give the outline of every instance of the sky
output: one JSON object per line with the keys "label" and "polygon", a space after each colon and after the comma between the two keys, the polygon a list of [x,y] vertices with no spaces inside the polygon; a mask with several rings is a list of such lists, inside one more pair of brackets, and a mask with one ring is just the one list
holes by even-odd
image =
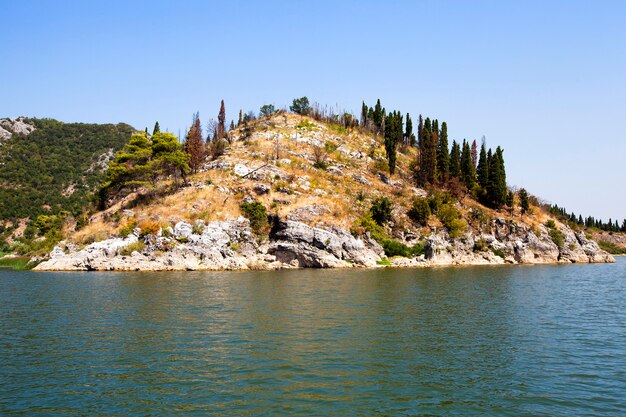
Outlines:
{"label": "sky", "polygon": [[285,108],[296,96],[359,114],[362,101],[373,105],[378,97],[387,109],[447,121],[450,140],[485,139],[489,147],[503,146],[509,186],[526,188],[534,195],[572,211],[605,219],[626,219],[626,23],[626,2],[618,1],[457,1],[236,1],[0,1],[0,117],[48,117],[67,122],[128,123],[139,129],[151,128],[157,119],[162,129],[184,134],[197,110],[202,121],[217,117],[221,98],[225,101],[228,120],[237,118],[239,109],[256,111],[266,102]]}

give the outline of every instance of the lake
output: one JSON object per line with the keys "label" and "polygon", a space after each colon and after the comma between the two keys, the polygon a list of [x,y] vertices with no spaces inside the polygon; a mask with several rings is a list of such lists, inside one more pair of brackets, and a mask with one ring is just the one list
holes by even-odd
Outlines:
{"label": "lake", "polygon": [[420,269],[342,270],[300,270],[269,272],[67,273],[0,271],[0,415],[77,415],[348,416],[626,416],[626,258],[619,258],[616,264],[582,265],[460,267]]}

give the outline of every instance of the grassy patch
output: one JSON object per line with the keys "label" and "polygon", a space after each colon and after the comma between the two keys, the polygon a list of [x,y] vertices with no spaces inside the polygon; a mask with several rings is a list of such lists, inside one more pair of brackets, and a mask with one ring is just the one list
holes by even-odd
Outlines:
{"label": "grassy patch", "polygon": [[625,255],[626,253],[626,248],[622,247],[619,246],[611,242],[604,241],[600,240],[598,243],[599,247],[609,253],[615,255]]}
{"label": "grassy patch", "polygon": [[382,258],[381,260],[376,262],[378,264],[376,265],[391,266],[391,263],[389,259],[387,258]]}
{"label": "grassy patch", "polygon": [[122,256],[130,256],[133,252],[138,251],[136,252],[141,252],[143,251],[145,247],[145,243],[143,241],[139,240],[139,241],[129,244],[119,249],[118,254]]}
{"label": "grassy patch", "polygon": [[29,270],[36,266],[36,263],[31,263],[29,257],[11,257],[7,258],[0,258],[0,268],[3,268],[17,270]]}

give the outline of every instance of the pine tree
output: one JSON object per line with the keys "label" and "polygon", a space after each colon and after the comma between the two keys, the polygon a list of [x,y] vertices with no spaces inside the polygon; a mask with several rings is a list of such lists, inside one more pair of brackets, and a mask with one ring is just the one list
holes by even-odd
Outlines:
{"label": "pine tree", "polygon": [[453,141],[450,154],[450,165],[449,176],[452,178],[461,178],[461,150],[459,145],[454,139]]}
{"label": "pine tree", "polygon": [[152,135],[154,135],[158,133],[160,133],[160,128],[159,123],[157,120],[154,126],[153,133]]}
{"label": "pine tree", "polygon": [[240,108],[239,115],[237,125],[237,127],[240,127],[243,122],[243,113],[241,109]]}
{"label": "pine tree", "polygon": [[226,137],[226,132],[225,123],[226,119],[225,110],[224,100],[221,100],[220,108],[218,116],[217,135],[218,139],[222,139]]}
{"label": "pine tree", "polygon": [[448,144],[447,123],[443,122],[442,124],[438,142],[437,157],[438,171],[440,180],[444,182],[448,180],[450,172],[450,157],[448,148]]}
{"label": "pine tree", "polygon": [[196,173],[204,161],[206,154],[205,150],[206,150],[204,141],[202,135],[201,125],[199,116],[194,116],[194,123],[187,134],[186,141],[184,145],[184,149],[190,156],[189,164],[193,173]]}
{"label": "pine tree", "polygon": [[[527,191],[523,188],[519,190],[519,197],[520,201],[521,213],[523,215],[527,213],[529,209],[529,204],[528,195]],[[582,217],[580,217],[580,223],[582,223]]]}
{"label": "pine tree", "polygon": [[486,189],[488,182],[489,176],[487,156],[484,143],[482,143],[479,157],[477,167],[477,175],[478,183],[482,189]]}

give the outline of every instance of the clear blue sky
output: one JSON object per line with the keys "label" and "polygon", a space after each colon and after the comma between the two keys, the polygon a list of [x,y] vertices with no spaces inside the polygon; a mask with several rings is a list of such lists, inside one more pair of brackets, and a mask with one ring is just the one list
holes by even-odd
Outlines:
{"label": "clear blue sky", "polygon": [[0,1],[0,81],[0,116],[50,117],[69,122],[127,122],[138,128],[152,127],[155,120],[174,133],[190,124],[193,112],[200,111],[201,121],[217,115],[220,99],[225,99],[228,119],[235,118],[239,109],[258,111],[259,106],[269,102],[281,107],[306,94],[311,100],[359,112],[362,99],[371,104],[379,97],[387,108],[447,120],[452,140],[487,138],[488,146],[504,146],[509,185],[525,186],[530,192],[579,213],[623,219],[626,215],[626,2],[541,1],[535,2],[473,1],[446,2],[316,1],[209,2],[205,1]]}

